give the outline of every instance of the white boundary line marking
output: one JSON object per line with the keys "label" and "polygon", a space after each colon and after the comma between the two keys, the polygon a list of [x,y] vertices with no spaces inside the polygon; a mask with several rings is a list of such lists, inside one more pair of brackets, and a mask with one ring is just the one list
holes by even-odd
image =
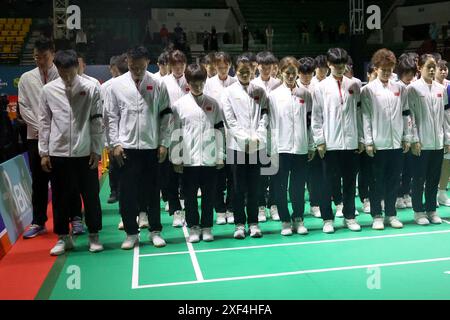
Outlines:
{"label": "white boundary line marking", "polygon": [[0,233],[0,238],[4,236],[7,232],[6,228],[1,232]]}
{"label": "white boundary line marking", "polygon": [[133,261],[132,280],[132,289],[136,289],[139,288],[139,251],[140,251],[139,247],[139,243],[134,247],[133,252]]}
{"label": "white boundary line marking", "polygon": [[275,277],[287,276],[304,274],[321,273],[337,271],[350,270],[371,268],[376,267],[384,267],[404,265],[417,264],[433,262],[446,261],[450,261],[450,257],[445,257],[441,258],[405,261],[386,263],[364,265],[350,266],[329,268],[319,269],[301,270],[297,271],[267,274],[248,276],[233,277],[225,278],[209,279],[201,281],[193,281],[179,282],[159,284],[145,285],[139,286],[136,289],[163,287],[183,285],[188,285],[202,283],[209,283],[240,280],[253,279]]}
{"label": "white boundary line marking", "polygon": [[[261,249],[265,248],[278,247],[295,246],[328,243],[344,242],[351,241],[370,240],[388,238],[404,237],[420,235],[441,234],[450,233],[450,230],[441,230],[439,231],[420,232],[412,233],[408,233],[387,235],[375,236],[370,236],[350,238],[345,238],[330,240],[322,240],[314,241],[298,242],[277,244],[273,244],[257,246],[247,246],[231,248],[206,249],[194,251],[198,253],[217,252],[224,251],[245,250],[250,249]],[[170,255],[183,254],[192,253],[189,251],[180,251],[178,252],[161,253],[153,254],[147,254],[141,255],[138,257],[148,257]],[[188,243],[188,247],[192,244]]]}
{"label": "white boundary line marking", "polygon": [[189,233],[188,235],[187,227],[183,225],[183,231],[186,241],[188,249],[188,250],[193,266],[196,275],[197,281],[195,282],[203,282],[204,280],[202,272],[199,265],[195,251],[192,244],[188,241]]}

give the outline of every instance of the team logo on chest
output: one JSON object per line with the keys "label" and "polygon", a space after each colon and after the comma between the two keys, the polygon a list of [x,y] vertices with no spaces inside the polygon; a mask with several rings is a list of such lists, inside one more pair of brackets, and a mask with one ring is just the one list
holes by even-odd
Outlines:
{"label": "team logo on chest", "polygon": [[398,97],[400,96],[400,92],[394,92],[394,94],[397,98]]}
{"label": "team logo on chest", "polygon": [[185,92],[189,92],[190,91],[189,87],[186,87],[185,90]]}
{"label": "team logo on chest", "polygon": [[213,107],[211,105],[207,105],[205,108],[206,111],[208,112],[212,112],[213,111]]}
{"label": "team logo on chest", "polygon": [[438,93],[437,96],[438,98],[442,98],[442,93]]}
{"label": "team logo on chest", "polygon": [[304,104],[305,102],[305,100],[304,99],[300,97],[299,100],[299,101],[300,104]]}
{"label": "team logo on chest", "polygon": [[349,89],[348,91],[351,96],[354,92],[352,89]]}
{"label": "team logo on chest", "polygon": [[86,92],[85,91],[81,91],[80,94],[80,96],[86,96]]}
{"label": "team logo on chest", "polygon": [[153,90],[153,86],[152,85],[148,85],[147,87],[147,91],[152,91]]}

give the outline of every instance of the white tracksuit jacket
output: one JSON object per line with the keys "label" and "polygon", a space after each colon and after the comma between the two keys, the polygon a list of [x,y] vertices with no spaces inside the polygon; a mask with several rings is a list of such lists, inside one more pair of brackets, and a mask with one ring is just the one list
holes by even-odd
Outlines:
{"label": "white tracksuit jacket", "polygon": [[270,121],[270,125],[272,137],[272,147],[271,154],[289,153],[290,154],[307,154],[309,150],[314,150],[314,145],[312,137],[310,133],[310,124],[308,120],[308,112],[310,115],[312,108],[312,98],[310,93],[305,87],[296,87],[293,91],[284,84],[283,84],[269,94]]}
{"label": "white tracksuit jacket", "polygon": [[44,86],[41,97],[39,116],[40,127],[39,128],[39,152],[41,156],[74,157],[82,157],[89,156],[92,152],[101,155],[103,146],[102,107],[99,87],[89,80],[77,76],[75,79],[71,88],[68,89],[60,77]]}
{"label": "white tracksuit jacket", "polygon": [[265,148],[267,143],[267,128],[269,120],[268,115],[268,99],[264,89],[251,83],[246,88],[238,81],[225,89],[221,99],[221,103],[223,110],[223,115],[225,127],[227,131],[227,138],[226,143],[228,149],[245,152],[248,141],[253,138],[258,138],[260,142],[257,148],[260,150]]}
{"label": "white tracksuit jacket", "polygon": [[377,78],[362,88],[361,95],[364,137],[365,145],[374,145],[377,150],[386,150],[402,148],[402,141],[411,142],[411,120],[409,113],[406,88],[390,79],[386,86]]}
{"label": "white tracksuit jacket", "polygon": [[448,104],[448,96],[444,86],[435,81],[429,86],[422,77],[416,81],[412,82],[407,88],[408,104],[411,111],[413,122],[413,134],[412,143],[420,142],[422,146],[422,150],[437,150],[441,149],[446,145],[450,145],[450,108],[445,109]]}
{"label": "white tracksuit jacket", "polygon": [[314,141],[316,145],[326,143],[327,150],[353,150],[358,149],[358,142],[364,143],[362,127],[362,118],[360,110],[360,89],[357,82],[344,76],[339,82],[331,75],[319,83],[314,89],[313,98],[312,121],[312,126]]}
{"label": "white tracksuit jacket", "polygon": [[170,142],[170,132],[169,123],[171,110],[166,86],[153,76],[150,72],[146,72],[143,79],[137,88],[135,81],[133,80],[130,71],[112,80],[107,103],[107,115],[109,119],[109,133],[110,145],[113,147],[120,145],[126,149],[136,149],[140,150],[157,149],[160,144],[168,148]]}
{"label": "white tracksuit jacket", "polygon": [[191,94],[187,94],[176,102],[172,107],[173,115],[173,124],[171,154],[171,162],[175,164],[187,166],[216,166],[217,163],[223,163],[224,158],[222,137],[218,128],[223,124],[220,106],[218,102],[209,96],[204,94],[197,98]]}
{"label": "white tracksuit jacket", "polygon": [[[45,85],[44,80],[44,75],[40,72],[39,68],[36,68],[23,74],[20,78],[18,86],[18,102],[21,116],[27,125],[27,139],[38,139],[39,121],[38,122],[39,112],[39,104],[43,86]],[[47,83],[48,83],[60,77],[55,64],[48,70]]]}

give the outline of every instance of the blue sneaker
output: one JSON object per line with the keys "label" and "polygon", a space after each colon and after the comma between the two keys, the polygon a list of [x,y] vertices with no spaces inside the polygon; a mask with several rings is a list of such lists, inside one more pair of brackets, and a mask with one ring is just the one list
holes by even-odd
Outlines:
{"label": "blue sneaker", "polygon": [[80,235],[85,233],[85,231],[83,223],[80,217],[74,217],[71,224],[72,224],[72,235]]}
{"label": "blue sneaker", "polygon": [[37,224],[32,224],[28,230],[23,234],[23,238],[26,239],[30,239],[35,237],[41,234],[43,234],[47,232],[47,228],[46,230],[45,226],[35,225]]}

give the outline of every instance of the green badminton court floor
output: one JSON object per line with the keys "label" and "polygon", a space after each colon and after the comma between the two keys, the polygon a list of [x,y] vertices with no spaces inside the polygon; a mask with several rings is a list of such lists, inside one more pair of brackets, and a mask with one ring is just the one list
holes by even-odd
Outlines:
{"label": "green badminton court floor", "polygon": [[[333,234],[322,234],[322,221],[309,215],[305,215],[305,223],[310,233],[305,236],[295,234],[289,237],[280,236],[280,222],[270,221],[260,224],[264,236],[258,240],[248,237],[244,240],[233,240],[234,225],[214,226],[215,242],[191,244],[186,242],[187,228],[172,228],[172,220],[162,207],[163,234],[168,246],[159,249],[152,246],[148,239],[148,230],[142,230],[140,246],[127,252],[119,248],[126,234],[116,229],[119,221],[118,204],[106,204],[109,193],[107,177],[100,192],[103,210],[103,230],[100,235],[106,251],[95,254],[88,252],[87,235],[79,236],[76,240],[76,249],[58,258],[36,298],[41,299],[143,299],[206,300],[232,299],[236,300],[253,299],[261,300],[270,299],[295,300],[318,299],[450,299],[450,207],[441,207],[437,210],[445,220],[441,225],[418,226],[414,223],[412,209],[399,210],[399,216],[405,227],[398,230],[387,227],[382,231],[371,230],[371,218],[369,214],[360,213],[357,219],[363,227],[362,232],[353,232],[342,227],[342,219],[336,218],[337,231]],[[358,198],[356,202],[358,211],[362,212],[362,206]],[[304,212],[309,212],[308,204]]]}

